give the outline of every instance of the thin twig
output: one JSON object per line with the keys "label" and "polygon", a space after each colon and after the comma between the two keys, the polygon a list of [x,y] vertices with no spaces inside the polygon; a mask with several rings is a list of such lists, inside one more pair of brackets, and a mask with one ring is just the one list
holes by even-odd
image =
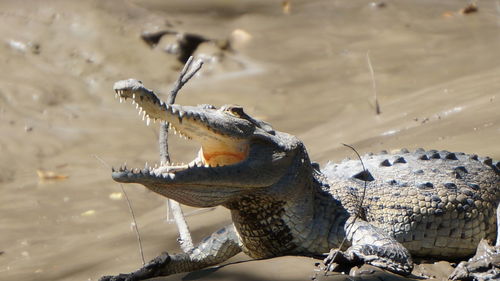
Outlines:
{"label": "thin twig", "polygon": [[[364,185],[363,192],[361,198],[361,200],[359,200],[359,204],[357,212],[357,214],[361,213],[363,205],[363,202],[365,198],[367,187],[367,182],[368,181],[364,180]],[[360,161],[363,168],[363,173],[366,174],[367,172],[367,170],[362,159],[360,155],[355,148],[349,145],[345,144],[341,144],[351,149],[355,152],[357,156]]]}
{"label": "thin twig", "polygon": [[[174,200],[168,199],[167,204],[167,211],[171,210],[179,232],[180,238],[180,246],[185,253],[194,248],[190,233],[184,216],[180,204]],[[193,57],[191,56],[186,63],[167,99],[167,104],[173,104],[179,91],[201,68],[203,64],[203,60],[197,60],[196,64],[192,67],[193,61]],[[159,139],[160,159],[161,163],[170,163],[170,156],[168,150],[168,122],[162,122],[160,126]]]}
{"label": "thin twig", "polygon": [[185,216],[187,217],[196,215],[212,211],[216,209],[216,207],[209,207],[211,208],[196,209],[186,213]]}
{"label": "thin twig", "polygon": [[[366,194],[367,186],[367,182],[368,181],[364,180],[364,186],[361,198],[360,197],[359,204],[355,211],[355,216],[352,222],[351,227],[352,227],[362,212],[363,205]],[[362,159],[360,155],[355,148],[350,145],[348,145],[343,143],[341,144],[349,148],[355,152],[357,156],[360,161],[363,168],[363,173],[367,174],[367,170]],[[335,252],[335,253],[331,260],[334,261],[342,248],[344,244],[347,240],[347,236],[343,238],[343,239],[339,246],[339,251]],[[326,266],[324,276],[326,276],[328,269]]]}
{"label": "thin twig", "polygon": [[496,8],[498,16],[497,19],[497,25],[500,25],[500,1],[497,0],[496,3]]}
{"label": "thin twig", "polygon": [[[126,200],[133,222],[133,227],[138,243],[139,250],[141,257],[143,266],[145,265],[145,261],[141,237],[139,232],[135,215],[131,203],[127,194],[124,188],[123,184],[119,184],[121,188],[123,194]],[[101,158],[96,155],[92,155],[104,165],[110,169],[112,167],[108,164]]]}
{"label": "thin twig", "polygon": [[378,100],[375,76],[370,57],[369,52],[367,52],[366,56],[371,76],[372,81],[372,85],[374,97],[375,107],[376,113],[378,116],[381,112]]}
{"label": "thin twig", "polygon": [[135,216],[131,203],[127,194],[124,188],[123,184],[120,183],[120,186],[123,194],[124,194],[128,207],[133,220],[133,228],[135,232],[137,240],[139,245],[139,249],[142,261],[142,264],[144,267],[145,263],[144,253],[143,251],[142,242]]}
{"label": "thin twig", "polygon": [[[194,216],[197,215],[215,210],[217,208],[215,207],[212,207],[208,208],[198,208],[191,211],[184,213],[183,211],[183,216],[186,217]],[[168,210],[166,216],[166,221],[170,223],[173,222],[175,222],[175,220],[170,218],[170,213]],[[167,205],[167,210],[170,209],[168,199],[166,203]]]}

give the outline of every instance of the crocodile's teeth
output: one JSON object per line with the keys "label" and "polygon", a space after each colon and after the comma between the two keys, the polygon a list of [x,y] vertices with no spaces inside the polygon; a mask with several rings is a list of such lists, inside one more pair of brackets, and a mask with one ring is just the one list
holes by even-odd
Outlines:
{"label": "crocodile's teeth", "polygon": [[121,97],[120,96],[119,102],[122,103],[123,102],[123,98]]}
{"label": "crocodile's teeth", "polygon": [[136,109],[138,109],[139,105],[140,104],[136,103]]}
{"label": "crocodile's teeth", "polygon": [[136,94],[135,96],[135,93],[133,93],[132,97],[135,101]]}
{"label": "crocodile's teeth", "polygon": [[151,119],[148,117],[147,117],[146,121],[146,125],[149,126],[150,124]]}

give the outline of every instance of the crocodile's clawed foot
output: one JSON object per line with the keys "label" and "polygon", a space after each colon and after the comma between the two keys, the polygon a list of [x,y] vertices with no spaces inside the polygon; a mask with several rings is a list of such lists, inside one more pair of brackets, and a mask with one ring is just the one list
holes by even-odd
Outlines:
{"label": "crocodile's clawed foot", "polygon": [[337,272],[341,272],[348,273],[352,267],[363,263],[357,257],[353,255],[349,255],[344,252],[337,249],[331,249],[327,257],[323,261],[325,271]]}
{"label": "crocodile's clawed foot", "polygon": [[155,277],[157,276],[161,276],[162,270],[164,270],[167,265],[172,259],[168,253],[164,252],[159,256],[155,258],[141,268],[133,272],[126,274],[121,274],[114,276],[104,276],[99,279],[99,281],[137,281]]}
{"label": "crocodile's clawed foot", "polygon": [[473,280],[477,281],[496,280],[500,280],[500,246],[490,246],[484,238],[479,244],[477,250],[476,255],[467,261],[460,262],[449,278],[452,280]]}

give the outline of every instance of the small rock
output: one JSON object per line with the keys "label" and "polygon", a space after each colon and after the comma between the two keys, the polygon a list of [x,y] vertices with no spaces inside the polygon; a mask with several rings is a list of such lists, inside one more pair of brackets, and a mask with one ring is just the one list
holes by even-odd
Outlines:
{"label": "small rock", "polygon": [[253,36],[249,33],[246,31],[242,29],[234,29],[229,37],[229,39],[230,43],[233,48],[238,49],[245,46],[245,45],[251,41]]}
{"label": "small rock", "polygon": [[469,3],[469,4],[460,10],[459,13],[463,15],[465,14],[469,14],[473,13],[478,12],[478,8],[476,4],[474,3]]}
{"label": "small rock", "polygon": [[81,216],[91,216],[95,215],[96,211],[95,213],[95,210],[88,210],[86,211],[82,213],[81,212]]}
{"label": "small rock", "polygon": [[386,3],[384,2],[371,2],[370,5],[372,8],[384,8],[386,7]]}
{"label": "small rock", "polygon": [[109,197],[112,200],[116,200],[114,201],[121,200],[123,197],[123,193],[119,192],[114,192],[110,194]]}

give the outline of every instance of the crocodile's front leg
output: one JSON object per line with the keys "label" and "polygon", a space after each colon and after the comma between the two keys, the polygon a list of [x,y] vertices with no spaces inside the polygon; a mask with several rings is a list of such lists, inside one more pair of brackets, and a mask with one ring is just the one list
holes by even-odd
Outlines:
{"label": "crocodile's front leg", "polygon": [[324,260],[329,268],[329,263],[333,262],[334,255],[342,255],[342,258],[352,262],[361,261],[399,274],[406,275],[410,274],[413,268],[413,264],[410,253],[403,245],[398,242],[387,233],[381,229],[374,226],[367,222],[360,219],[356,220],[352,218],[347,221],[345,229],[347,239],[351,245],[345,252],[341,252],[335,249],[331,251],[329,256]]}
{"label": "crocodile's front leg", "polygon": [[221,229],[205,239],[193,249],[187,253],[171,255],[164,253],[157,257],[141,268],[133,272],[126,274],[120,274],[116,276],[104,276],[99,281],[136,281],[161,276],[165,276],[177,273],[193,271],[221,263],[241,252],[241,244],[235,230],[234,225],[230,225]]}

